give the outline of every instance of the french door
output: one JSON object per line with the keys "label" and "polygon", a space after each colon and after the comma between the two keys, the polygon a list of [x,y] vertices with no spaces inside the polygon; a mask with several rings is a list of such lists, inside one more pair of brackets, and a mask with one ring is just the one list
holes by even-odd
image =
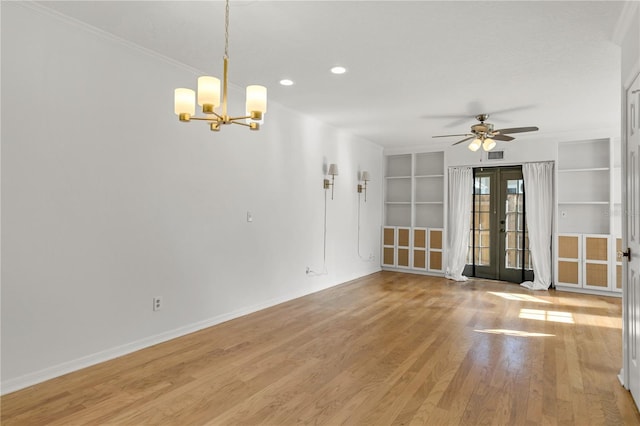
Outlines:
{"label": "french door", "polygon": [[533,278],[526,225],[525,196],[521,165],[513,167],[479,168],[474,169],[474,183],[471,231],[469,253],[465,275],[520,283]]}

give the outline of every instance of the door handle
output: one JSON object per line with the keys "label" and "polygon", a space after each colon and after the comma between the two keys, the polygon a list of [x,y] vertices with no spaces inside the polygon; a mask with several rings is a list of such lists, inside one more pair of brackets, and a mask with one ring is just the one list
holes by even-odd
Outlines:
{"label": "door handle", "polygon": [[631,249],[629,248],[628,247],[626,251],[617,251],[617,255],[619,258],[626,257],[630,262],[631,258]]}

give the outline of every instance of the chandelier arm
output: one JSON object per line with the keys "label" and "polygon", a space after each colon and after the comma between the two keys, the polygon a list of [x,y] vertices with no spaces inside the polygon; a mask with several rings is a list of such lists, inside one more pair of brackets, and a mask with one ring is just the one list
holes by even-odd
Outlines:
{"label": "chandelier arm", "polygon": [[190,117],[190,120],[204,121],[211,122],[215,122],[222,123],[223,121],[219,118],[215,118],[197,117]]}
{"label": "chandelier arm", "polygon": [[237,121],[233,121],[236,119],[231,119],[230,125],[231,124],[235,124],[247,127],[251,127],[251,125],[249,124]]}
{"label": "chandelier arm", "polygon": [[192,120],[215,122],[223,123],[227,122],[249,126],[249,124],[241,123],[236,122],[239,120],[243,120],[252,118],[251,115],[234,117],[228,117],[225,121],[224,117],[223,117],[216,113],[212,113],[217,117],[197,117],[193,116],[189,117],[191,121]]}
{"label": "chandelier arm", "polygon": [[251,119],[253,117],[250,115],[246,115],[248,116],[229,117],[229,120],[232,121],[247,119]]}

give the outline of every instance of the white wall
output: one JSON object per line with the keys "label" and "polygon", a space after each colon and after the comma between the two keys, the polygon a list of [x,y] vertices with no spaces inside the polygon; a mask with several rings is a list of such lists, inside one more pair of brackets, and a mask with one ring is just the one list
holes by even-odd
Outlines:
{"label": "white wall", "polygon": [[621,47],[622,54],[621,57],[621,73],[623,85],[630,85],[631,81],[640,70],[640,6],[637,1],[627,1],[615,30],[613,38]]}
{"label": "white wall", "polygon": [[[209,131],[204,123],[179,123],[173,112],[173,88],[195,85],[196,72],[105,35],[19,2],[2,2],[2,389],[3,393],[288,299],[313,292],[379,270],[379,232],[381,221],[382,149],[271,102],[262,131],[254,132],[239,126],[226,126],[218,135]],[[327,275],[306,276],[306,267],[321,271],[323,260],[324,163],[338,163],[334,201],[328,200]],[[375,254],[375,262],[365,262],[357,256],[357,172],[363,169],[371,171],[368,200],[362,209],[361,255]],[[243,91],[232,87],[230,108],[243,110]],[[164,309],[152,312],[152,297],[163,296]],[[247,210],[253,214],[253,223],[246,222]]]}

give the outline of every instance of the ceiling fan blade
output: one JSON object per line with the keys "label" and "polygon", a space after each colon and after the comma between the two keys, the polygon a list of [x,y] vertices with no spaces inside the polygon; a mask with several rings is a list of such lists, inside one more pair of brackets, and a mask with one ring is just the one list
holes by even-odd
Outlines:
{"label": "ceiling fan blade", "polygon": [[469,137],[461,140],[451,145],[454,146],[458,144],[462,143],[475,138],[475,135],[473,135]]}
{"label": "ceiling fan blade", "polygon": [[540,130],[539,129],[538,127],[531,126],[533,127],[528,127],[510,128],[494,130],[494,132],[498,133],[498,134],[519,133],[528,132]]}
{"label": "ceiling fan blade", "polygon": [[434,138],[449,137],[453,137],[470,136],[475,136],[471,134],[455,134],[453,135],[445,135],[431,136]]}
{"label": "ceiling fan blade", "polygon": [[502,141],[511,141],[515,139],[516,138],[507,135],[498,134],[490,136],[492,139]]}

